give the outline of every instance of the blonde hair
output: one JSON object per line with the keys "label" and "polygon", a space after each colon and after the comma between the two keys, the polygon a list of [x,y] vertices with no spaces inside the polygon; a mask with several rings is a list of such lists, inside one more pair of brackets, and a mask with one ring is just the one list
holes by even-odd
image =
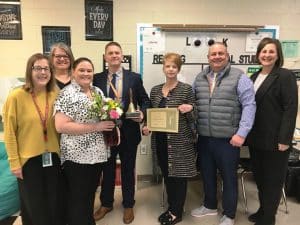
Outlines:
{"label": "blonde hair", "polygon": [[181,67],[183,63],[183,62],[180,55],[176,53],[169,53],[165,54],[163,59],[163,63],[164,65],[166,61],[170,61],[175,63],[178,68],[178,71],[180,71]]}

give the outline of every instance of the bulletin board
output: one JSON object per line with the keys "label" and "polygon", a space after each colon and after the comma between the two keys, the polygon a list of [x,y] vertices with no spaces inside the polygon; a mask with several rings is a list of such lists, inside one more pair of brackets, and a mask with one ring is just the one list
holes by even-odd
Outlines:
{"label": "bulletin board", "polygon": [[207,56],[209,39],[220,42],[226,41],[230,58],[230,64],[243,70],[248,74],[255,72],[259,67],[255,59],[256,47],[260,40],[265,37],[279,38],[279,26],[265,26],[255,32],[247,32],[243,31],[239,32],[220,31],[178,31],[162,31],[159,27],[155,27],[151,24],[137,24],[137,71],[142,75],[145,88],[149,94],[152,87],[165,81],[165,77],[162,70],[162,59],[164,54],[168,52],[175,52],[181,55],[184,63],[178,76],[178,79],[187,83],[192,84],[197,74],[203,70],[208,65]]}

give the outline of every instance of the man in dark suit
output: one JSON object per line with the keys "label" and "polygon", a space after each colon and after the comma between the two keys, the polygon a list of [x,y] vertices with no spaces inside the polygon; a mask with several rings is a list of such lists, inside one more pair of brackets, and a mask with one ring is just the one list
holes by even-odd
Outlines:
{"label": "man in dark suit", "polygon": [[142,80],[139,74],[123,69],[121,65],[123,58],[122,49],[119,43],[115,42],[110,42],[105,47],[105,60],[108,64],[108,70],[98,74],[95,74],[93,84],[101,89],[105,96],[120,99],[125,113],[128,109],[131,98],[135,108],[139,107],[139,111],[140,113],[138,118],[130,119],[126,118],[124,113],[122,117],[122,123],[120,129],[121,137],[121,141],[120,145],[111,148],[111,156],[103,170],[103,177],[100,196],[101,206],[95,213],[94,216],[95,220],[100,220],[109,212],[113,209],[115,182],[116,158],[118,153],[121,161],[121,174],[123,203],[124,211],[123,222],[127,224],[131,223],[134,219],[133,207],[135,202],[134,198],[135,186],[135,168],[137,147],[141,140],[140,123],[143,121],[146,109],[150,106],[150,100],[143,86]]}

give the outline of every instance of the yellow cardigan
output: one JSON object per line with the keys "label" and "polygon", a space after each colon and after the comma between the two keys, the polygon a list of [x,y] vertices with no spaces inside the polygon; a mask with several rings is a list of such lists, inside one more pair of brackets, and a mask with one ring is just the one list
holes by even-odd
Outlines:
{"label": "yellow cardigan", "polygon": [[[8,156],[8,158],[11,170],[20,169],[29,158],[40,155],[46,151],[59,153],[59,140],[58,135],[55,129],[53,113],[53,104],[59,91],[53,91],[48,94],[49,109],[47,123],[48,142],[44,142],[43,130],[39,115],[33,101],[31,94],[23,89],[21,86],[10,93],[3,108],[4,128],[4,140]],[[36,96],[38,105],[42,112],[42,115],[45,116],[46,96],[46,92],[42,92]]]}

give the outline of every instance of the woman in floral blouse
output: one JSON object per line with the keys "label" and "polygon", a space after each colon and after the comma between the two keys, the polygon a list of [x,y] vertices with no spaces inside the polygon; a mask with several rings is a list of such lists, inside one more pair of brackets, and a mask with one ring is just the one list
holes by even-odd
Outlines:
{"label": "woman in floral blouse", "polygon": [[72,73],[74,78],[69,86],[68,86],[61,91],[55,103],[55,126],[58,132],[62,134],[60,143],[61,149],[61,159],[67,186],[67,224],[72,225],[95,224],[93,217],[93,209],[95,193],[101,172],[103,163],[106,162],[109,156],[109,152],[104,143],[102,131],[111,131],[115,125],[112,121],[99,121],[98,116],[92,116],[90,110],[93,100],[93,94],[96,93],[103,95],[101,90],[91,85],[93,80],[94,68],[92,62],[87,58],[80,58],[74,61]]}

